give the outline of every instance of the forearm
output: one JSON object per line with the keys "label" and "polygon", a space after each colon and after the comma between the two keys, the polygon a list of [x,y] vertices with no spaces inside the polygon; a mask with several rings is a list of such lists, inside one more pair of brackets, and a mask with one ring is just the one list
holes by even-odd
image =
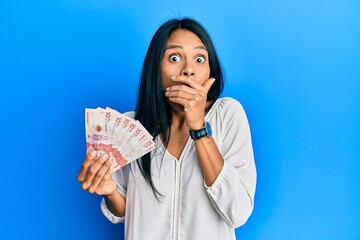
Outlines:
{"label": "forearm", "polygon": [[203,174],[204,180],[207,186],[211,186],[215,181],[217,177],[221,171],[224,164],[224,160],[213,138],[211,137],[204,137],[194,141],[196,148],[200,166]]}
{"label": "forearm", "polygon": [[112,214],[118,217],[123,217],[125,214],[126,200],[119,192],[115,190],[115,191],[113,194],[109,195],[105,195],[104,197],[107,208],[109,209]]}

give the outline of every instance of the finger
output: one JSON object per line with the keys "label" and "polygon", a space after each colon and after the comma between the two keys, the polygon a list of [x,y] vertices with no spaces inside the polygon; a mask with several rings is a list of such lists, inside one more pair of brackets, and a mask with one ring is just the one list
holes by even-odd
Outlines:
{"label": "finger", "polygon": [[109,157],[109,155],[105,153],[90,167],[87,173],[83,182],[82,187],[85,191],[86,190],[90,187],[93,180],[93,179],[99,170],[105,162]]}
{"label": "finger", "polygon": [[165,94],[166,97],[173,97],[182,98],[188,100],[190,100],[194,98],[194,95],[192,94],[190,94],[186,92],[184,92],[180,90],[176,91],[166,91]]}
{"label": "finger", "polygon": [[109,180],[111,180],[112,174],[113,171],[111,167],[107,170],[107,171],[103,178],[101,180],[98,186],[95,190],[95,193],[99,195],[107,194],[105,193],[110,189],[106,189],[109,187]]}
{"label": "finger", "polygon": [[87,148],[87,153],[89,153],[94,150],[95,150],[92,145],[88,145],[90,146]]}
{"label": "finger", "polygon": [[173,81],[182,83],[187,85],[194,89],[199,90],[203,90],[203,86],[199,84],[195,81],[187,77],[179,76],[172,76],[171,78]]}
{"label": "finger", "polygon": [[111,179],[113,171],[113,169],[110,165],[110,167],[107,171],[103,178],[103,181],[107,181]]}
{"label": "finger", "polygon": [[166,88],[166,92],[176,91],[180,91],[185,92],[189,94],[197,94],[199,91],[195,89],[190,87],[190,86],[183,84],[179,85],[174,85],[170,87]]}
{"label": "finger", "polygon": [[206,90],[208,92],[213,84],[216,80],[215,78],[209,78],[211,79],[206,80],[203,85],[203,86]]}
{"label": "finger", "polygon": [[183,106],[185,111],[187,111],[190,107],[190,109],[194,106],[200,103],[202,98],[198,96],[194,96],[194,98],[190,100],[178,97],[169,97],[169,101],[179,104]]}
{"label": "finger", "polygon": [[81,182],[85,179],[86,174],[92,162],[96,157],[97,153],[96,151],[92,150],[87,155],[83,163],[82,164],[81,168],[78,175],[78,181]]}
{"label": "finger", "polygon": [[89,191],[90,193],[94,193],[99,184],[107,172],[110,167],[112,162],[112,158],[109,158],[103,165],[97,173],[92,182],[91,186],[89,187]]}

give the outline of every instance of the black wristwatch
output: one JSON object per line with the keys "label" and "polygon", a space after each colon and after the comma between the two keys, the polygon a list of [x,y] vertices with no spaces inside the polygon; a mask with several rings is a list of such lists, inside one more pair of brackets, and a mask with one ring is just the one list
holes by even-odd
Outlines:
{"label": "black wristwatch", "polygon": [[190,135],[193,140],[197,140],[202,138],[205,137],[211,137],[212,135],[211,127],[210,126],[209,122],[206,121],[203,128],[202,128],[198,130],[191,130],[189,131]]}

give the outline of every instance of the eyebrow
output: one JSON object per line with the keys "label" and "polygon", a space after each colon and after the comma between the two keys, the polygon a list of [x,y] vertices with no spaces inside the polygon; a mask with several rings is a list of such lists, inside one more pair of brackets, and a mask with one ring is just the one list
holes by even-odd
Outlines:
{"label": "eyebrow", "polygon": [[[170,45],[166,47],[165,50],[180,48],[183,49],[183,47],[179,45]],[[205,46],[200,45],[198,46],[197,46],[193,49],[202,49],[206,51],[207,51],[207,50]]]}

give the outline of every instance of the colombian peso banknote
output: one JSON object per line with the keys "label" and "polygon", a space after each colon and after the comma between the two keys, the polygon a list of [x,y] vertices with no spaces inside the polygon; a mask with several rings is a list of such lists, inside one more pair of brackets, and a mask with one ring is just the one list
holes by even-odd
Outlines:
{"label": "colombian peso banknote", "polygon": [[101,154],[105,153],[109,154],[112,164],[111,168],[115,171],[146,154],[155,148],[153,138],[151,135],[143,126],[139,121],[133,119],[110,108],[102,109],[104,108],[97,108],[95,109],[85,108],[85,117],[86,139],[87,152],[94,148],[98,153],[98,158]]}

